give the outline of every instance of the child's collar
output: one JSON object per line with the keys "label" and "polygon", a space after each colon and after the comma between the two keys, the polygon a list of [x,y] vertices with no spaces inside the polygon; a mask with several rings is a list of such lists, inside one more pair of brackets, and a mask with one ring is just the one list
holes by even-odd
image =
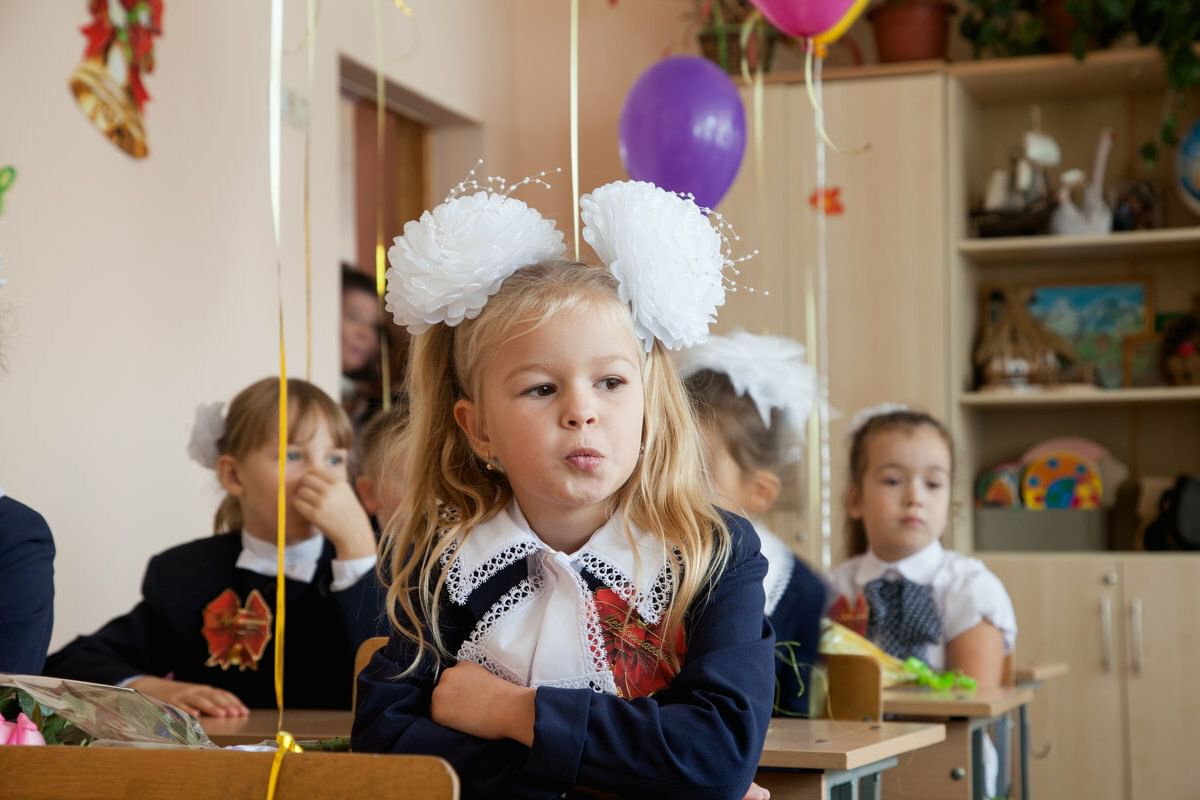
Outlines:
{"label": "child's collar", "polygon": [[928,545],[912,555],[895,562],[882,561],[870,548],[863,556],[856,571],[856,583],[861,586],[891,571],[898,573],[905,578],[918,584],[930,584],[940,566],[945,552],[939,541],[935,539]]}
{"label": "child's collar", "polygon": [[[595,532],[584,546],[574,553],[557,555],[568,560],[576,570],[585,569],[605,585],[626,597],[636,590],[638,612],[649,623],[656,625],[668,603],[671,583],[671,565],[667,549],[662,539],[630,523],[628,527],[636,546],[632,549],[624,529],[624,515],[617,513]],[[462,543],[446,552],[442,560],[445,565],[457,549],[458,555],[446,578],[446,588],[452,602],[463,605],[472,592],[504,568],[538,551],[558,554],[533,532],[514,500],[503,510],[476,526]]]}

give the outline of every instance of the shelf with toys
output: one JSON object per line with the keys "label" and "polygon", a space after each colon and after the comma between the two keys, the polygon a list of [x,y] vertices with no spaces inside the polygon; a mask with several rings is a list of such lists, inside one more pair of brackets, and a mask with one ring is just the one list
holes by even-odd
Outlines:
{"label": "shelf with toys", "polygon": [[[1165,153],[1149,168],[1139,158],[1140,143],[1154,135],[1167,97],[1161,59],[1153,50],[1120,50],[1094,54],[1081,64],[1066,56],[1043,56],[947,67],[949,253],[947,267],[951,421],[961,455],[957,494],[979,508],[958,518],[953,534],[954,546],[968,550],[1140,550],[1146,514],[1157,506],[1147,496],[1177,474],[1200,472],[1200,325],[1200,278],[1200,219],[1174,191],[1174,153]],[[1026,478],[1033,473],[1058,484],[1053,497],[1032,498]],[[1041,460],[1024,458],[1045,443],[1077,442],[1085,452],[1041,453]],[[1028,531],[1035,523],[1061,542],[1030,548]],[[1052,526],[1033,516],[1040,508],[1092,510],[1090,515],[1060,512]],[[1200,106],[1194,101],[1180,118],[1189,126]]]}

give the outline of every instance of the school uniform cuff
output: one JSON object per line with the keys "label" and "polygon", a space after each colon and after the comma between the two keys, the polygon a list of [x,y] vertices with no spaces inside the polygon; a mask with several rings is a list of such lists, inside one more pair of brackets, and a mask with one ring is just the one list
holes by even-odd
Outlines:
{"label": "school uniform cuff", "polygon": [[346,560],[333,559],[331,563],[332,571],[332,580],[330,588],[332,592],[340,592],[352,586],[359,580],[374,569],[376,562],[376,555],[372,555]]}
{"label": "school uniform cuff", "polygon": [[592,691],[588,690],[538,687],[535,697],[534,739],[525,771],[532,777],[545,780],[553,785],[572,786],[576,784],[586,738]]}

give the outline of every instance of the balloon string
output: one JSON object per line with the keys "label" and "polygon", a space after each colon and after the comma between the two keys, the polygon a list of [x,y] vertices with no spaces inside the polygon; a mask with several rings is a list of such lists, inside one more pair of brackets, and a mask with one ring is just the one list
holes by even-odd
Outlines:
{"label": "balloon string", "polygon": [[[822,101],[821,65],[818,61],[814,81],[809,82],[810,97],[815,100],[814,127],[819,134],[816,140],[816,172],[818,190],[817,217],[816,323],[817,329],[818,396],[820,491],[820,514],[823,568],[828,571],[832,566],[831,484],[829,413],[828,272],[827,247],[827,211],[824,199],[827,179],[826,168],[826,146],[828,139],[824,135],[824,115]],[[812,66],[812,52],[810,48],[807,64],[809,70]]]}
{"label": "balloon string", "polygon": [[[816,49],[823,46],[811,39],[807,43],[805,62],[805,81],[807,95],[814,114],[816,133],[823,143],[836,152],[844,152],[829,138],[824,125],[824,113],[819,92],[821,65],[821,60],[816,57]],[[869,142],[845,154],[850,155],[857,155],[867,152],[871,146]],[[814,68],[814,60],[817,66]],[[825,189],[822,183],[821,188]],[[816,74],[814,79],[814,69]]]}
{"label": "balloon string", "polygon": [[[311,204],[310,200],[311,172],[311,113],[305,115],[304,145],[303,205],[306,317],[306,350],[305,375],[307,380],[312,381],[313,333]],[[307,97],[312,98],[314,94],[316,5],[316,0],[307,0],[307,42],[306,46],[307,64]]]}
{"label": "balloon string", "polygon": [[[384,240],[383,183],[386,174],[384,162],[385,148],[385,81],[383,63],[383,38],[380,0],[374,0],[373,10],[376,90],[376,159],[377,165],[376,188],[376,224],[375,267],[376,291],[381,314],[386,320],[386,255]],[[378,334],[380,349],[380,371],[382,408],[385,412],[391,408],[391,388],[389,338],[385,330]],[[398,3],[396,7],[402,7],[406,16],[411,14],[410,10]]]}
{"label": "balloon string", "polygon": [[276,250],[279,353],[279,392],[278,415],[277,564],[274,671],[274,686],[278,712],[277,728],[282,728],[284,705],[284,641],[286,602],[286,585],[284,568],[286,536],[287,500],[285,475],[287,463],[288,435],[288,404],[280,214],[280,185],[282,90],[281,70],[282,52],[282,0],[272,0],[271,11],[269,93],[269,162],[271,207]]}
{"label": "balloon string", "polygon": [[577,262],[580,258],[580,204],[579,181],[579,7],[578,0],[571,0],[570,13],[570,56],[569,73],[570,83],[570,147],[572,199],[573,205],[574,257]]}

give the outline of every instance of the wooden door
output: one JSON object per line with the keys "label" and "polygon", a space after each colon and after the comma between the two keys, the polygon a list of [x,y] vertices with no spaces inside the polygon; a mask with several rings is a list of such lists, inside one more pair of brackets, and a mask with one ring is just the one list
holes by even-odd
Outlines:
{"label": "wooden door", "polygon": [[[829,381],[831,405],[842,414],[831,426],[832,560],[836,563],[844,557],[842,503],[847,427],[856,410],[885,401],[904,402],[945,418],[948,411],[945,185],[946,172],[945,79],[939,74],[827,82],[823,95],[828,134],[847,152],[869,143],[865,153],[826,151],[826,187],[837,195],[827,221]],[[738,179],[720,210],[737,226],[745,249],[760,249],[760,257],[747,263],[739,280],[756,289],[733,294],[718,318],[721,332],[740,327],[752,332],[788,335],[811,347],[806,311],[817,265],[817,213],[810,200],[818,188],[813,113],[803,82],[767,85],[764,106],[764,182],[759,189],[753,143],[748,149]],[[792,519],[806,531],[798,551],[818,566],[822,561],[820,506],[809,501],[805,484],[798,487],[807,507]],[[781,536],[789,530],[786,523],[775,523]],[[748,109],[752,109],[750,92],[743,93]]]}
{"label": "wooden door", "polygon": [[1122,557],[1127,645],[1125,658],[1131,798],[1137,800],[1195,797],[1200,795],[1200,758],[1196,746],[1197,723],[1200,719],[1200,573],[1200,557],[1187,554],[1141,554]]}
{"label": "wooden door", "polygon": [[[1124,662],[1122,605],[1123,591],[1120,563],[1115,555],[1021,554],[989,554],[983,559],[1004,583],[1016,609],[1018,629],[1016,665],[1059,661],[1069,663],[1069,676],[1048,682],[1041,688],[1029,712],[1032,725],[1031,795],[1036,798],[1087,798],[1091,800],[1119,800],[1126,797],[1127,766],[1122,671]],[[1157,797],[1183,796],[1166,794]]]}

